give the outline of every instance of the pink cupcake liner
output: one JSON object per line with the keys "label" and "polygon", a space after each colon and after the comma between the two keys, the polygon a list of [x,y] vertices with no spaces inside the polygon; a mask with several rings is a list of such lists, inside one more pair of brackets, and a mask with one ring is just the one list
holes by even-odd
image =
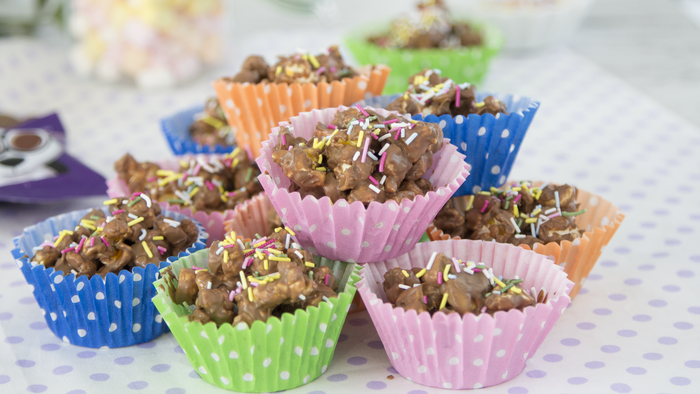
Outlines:
{"label": "pink cupcake liner", "polygon": [[[262,235],[271,233],[273,230],[267,223],[267,212],[273,207],[268,197],[263,192],[239,205],[234,209],[230,219],[226,220],[224,223],[225,232],[228,233],[234,231],[245,238],[253,238],[256,233]],[[366,309],[359,294],[356,293],[351,303],[349,313],[351,314],[360,312]]]}
{"label": "pink cupcake liner", "polygon": [[[521,373],[570,302],[568,294],[574,285],[560,267],[555,265],[544,256],[512,245],[470,240],[451,240],[418,244],[412,251],[397,258],[364,266],[360,272],[361,280],[357,283],[358,290],[367,308],[393,367],[405,378],[426,386],[453,389],[473,389],[496,385],[512,379]],[[463,317],[456,313],[447,314],[439,312],[431,316],[427,311],[418,315],[416,311],[393,307],[386,299],[382,286],[384,273],[397,266],[407,270],[413,267],[425,267],[433,252],[438,252],[467,261],[481,262],[494,270],[494,274],[512,278],[517,275],[524,280],[523,289],[535,288],[537,292],[543,289],[548,295],[548,301],[521,311],[498,312],[493,316],[486,314],[478,315],[468,314]]]}
{"label": "pink cupcake liner", "polygon": [[242,204],[237,205],[228,216],[224,223],[224,228],[226,233],[233,231],[245,238],[255,238],[255,234],[266,235],[271,233],[274,229],[270,228],[267,222],[267,213],[273,208],[269,199],[264,193],[260,193]]}
{"label": "pink cupcake liner", "polygon": [[[412,249],[419,240],[441,208],[465,180],[469,173],[463,155],[457,152],[457,148],[446,139],[442,149],[434,155],[434,165],[423,175],[438,189],[411,200],[403,200],[400,205],[393,201],[382,203],[373,202],[366,208],[360,201],[349,204],[344,199],[332,204],[329,197],[318,199],[310,195],[302,200],[300,193],[288,191],[292,181],[284,175],[282,170],[272,159],[273,147],[277,144],[279,127],[273,129],[269,140],[264,142],[257,163],[263,173],[258,178],[272,204],[285,224],[295,231],[298,243],[312,253],[334,260],[363,263],[385,260],[398,256]],[[330,124],[336,112],[344,110],[348,107],[342,107],[311,111],[292,118],[293,134],[307,139],[313,135],[317,123]],[[384,116],[393,114],[385,110],[366,107]]]}
{"label": "pink cupcake liner", "polygon": [[[180,213],[190,218],[195,219],[201,223],[209,235],[206,246],[209,247],[214,240],[222,240],[225,233],[224,222],[232,217],[233,213],[233,209],[227,209],[222,212],[216,211],[209,213],[202,211],[194,211],[190,208],[174,204],[172,205],[167,202],[158,202],[162,209]],[[199,154],[201,155],[185,155],[154,162],[163,169],[177,171],[180,167],[180,160],[188,161],[199,157],[203,157],[207,159],[213,156],[221,158],[224,155]],[[110,198],[132,194],[131,193],[128,186],[124,180],[116,176],[116,177],[106,181],[108,188],[107,193]]]}

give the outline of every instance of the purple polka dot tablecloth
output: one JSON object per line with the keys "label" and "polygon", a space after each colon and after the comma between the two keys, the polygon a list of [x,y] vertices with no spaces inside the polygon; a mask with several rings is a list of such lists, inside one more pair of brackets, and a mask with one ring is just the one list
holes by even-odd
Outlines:
{"label": "purple polka dot tablecloth", "polygon": [[[526,95],[542,102],[511,174],[512,178],[566,182],[601,195],[619,206],[628,217],[601,257],[575,301],[563,315],[521,375],[501,385],[479,390],[486,393],[700,393],[700,297],[696,282],[700,276],[700,249],[695,239],[700,232],[700,208],[693,193],[700,190],[700,155],[700,131],[572,52],[563,50],[526,59],[498,58],[483,88],[490,91]],[[29,287],[10,257],[11,239],[25,227],[59,213],[101,204],[99,198],[45,206],[0,205],[0,393],[110,393],[141,392],[175,394],[208,392],[225,393],[201,380],[170,333],[138,346],[116,349],[88,349],[66,344],[50,332]],[[30,116],[57,111],[68,130],[68,151],[107,177],[112,177],[112,163],[128,150],[139,159],[158,160],[171,154],[157,124],[160,118],[199,103],[214,92],[210,84],[214,73],[175,90],[148,92],[79,80],[68,68],[65,53],[33,40],[0,40],[0,111]],[[348,316],[332,363],[319,379],[289,392],[314,394],[372,392],[419,394],[445,391],[416,385],[395,373],[366,311]],[[294,50],[295,46],[280,49],[263,37],[240,49],[241,53],[253,53],[255,48],[265,48],[266,54]],[[330,37],[309,38],[307,48],[322,48]]]}

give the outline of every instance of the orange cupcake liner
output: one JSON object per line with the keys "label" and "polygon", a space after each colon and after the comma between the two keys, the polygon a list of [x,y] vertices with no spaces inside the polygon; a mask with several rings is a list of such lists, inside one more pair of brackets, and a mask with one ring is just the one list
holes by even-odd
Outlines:
{"label": "orange cupcake liner", "polygon": [[[576,217],[576,222],[579,227],[585,230],[583,236],[573,241],[564,241],[559,244],[552,242],[545,244],[535,244],[534,252],[546,256],[556,264],[564,267],[564,272],[568,274],[568,278],[575,284],[569,295],[573,300],[585,283],[589,275],[599,258],[603,249],[610,241],[620,226],[625,217],[615,205],[599,196],[584,190],[578,189],[577,200],[580,204],[580,208],[588,211],[584,214]],[[452,239],[460,239],[460,237],[452,237],[431,224],[428,228],[427,233],[431,241],[436,241]],[[528,245],[519,245],[524,249],[531,250]],[[532,182],[537,187],[544,182]],[[468,196],[457,197],[465,201]]]}
{"label": "orange cupcake liner", "polygon": [[229,125],[235,133],[237,144],[242,147],[249,147],[255,157],[259,156],[263,141],[267,140],[272,128],[298,114],[316,109],[332,108],[342,105],[348,106],[367,97],[381,95],[391,70],[388,66],[378,65],[367,75],[362,75],[328,83],[309,84],[263,83],[256,84],[227,82],[223,79],[216,80],[213,85],[219,101]]}
{"label": "orange cupcake liner", "polygon": [[[225,234],[234,231],[245,238],[255,238],[256,233],[263,235],[271,233],[274,230],[267,224],[267,212],[273,207],[268,197],[263,193],[261,193],[234,208],[232,214],[228,215],[224,223]],[[356,293],[350,306],[350,313],[354,313],[362,311],[366,309],[361,297]]]}

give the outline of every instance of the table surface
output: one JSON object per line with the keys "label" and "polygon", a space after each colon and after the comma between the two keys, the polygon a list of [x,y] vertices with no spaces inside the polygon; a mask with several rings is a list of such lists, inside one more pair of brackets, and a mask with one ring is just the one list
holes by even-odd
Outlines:
{"label": "table surface", "polygon": [[[498,58],[484,87],[490,90],[537,97],[543,104],[533,123],[511,175],[515,179],[537,179],[570,183],[602,195],[617,204],[628,216],[602,256],[573,305],[566,311],[521,375],[501,385],[481,390],[489,394],[627,392],[662,393],[698,392],[700,388],[700,296],[695,281],[700,274],[700,251],[692,244],[700,229],[700,210],[692,193],[700,190],[700,157],[692,154],[700,145],[698,130],[582,58],[565,49],[529,59]],[[59,213],[102,203],[103,198],[94,198],[47,206],[0,205],[0,392],[93,393],[123,393],[129,388],[158,393],[226,392],[201,381],[170,333],[135,347],[103,350],[81,348],[63,343],[49,331],[29,288],[10,256],[11,240],[25,227]],[[32,40],[0,40],[0,110],[31,114],[57,111],[68,130],[69,152],[109,178],[113,162],[127,150],[140,159],[156,160],[170,154],[158,125],[159,118],[201,102],[212,93],[209,74],[183,88],[146,93],[123,87],[93,83],[73,77],[63,52]],[[322,377],[290,393],[352,393],[367,389],[396,393],[420,393],[444,391],[416,385],[399,376],[391,366],[368,315],[364,312],[348,316],[332,363]],[[253,53],[256,47],[275,54],[272,38],[260,37],[240,52]],[[329,37],[307,38],[308,48],[321,48]]]}

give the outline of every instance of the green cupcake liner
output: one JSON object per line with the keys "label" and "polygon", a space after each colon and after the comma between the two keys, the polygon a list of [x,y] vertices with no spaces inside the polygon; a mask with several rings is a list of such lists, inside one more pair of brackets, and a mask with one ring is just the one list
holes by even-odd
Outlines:
{"label": "green cupcake liner", "polygon": [[[359,280],[359,265],[329,260],[316,257],[316,264],[328,266],[338,280],[340,292],[337,298],[331,298],[329,302],[322,302],[319,307],[296,310],[294,314],[284,313],[281,319],[273,317],[266,322],[257,321],[250,327],[243,323],[236,326],[225,324],[218,328],[213,322],[203,325],[198,322],[189,322],[186,317],[192,312],[184,305],[176,305],[168,295],[167,275],[154,283],[158,292],[153,301],[194,368],[205,381],[224,389],[242,392],[271,392],[290,389],[303,385],[317,378],[325,372],[332,359],[339,335],[356,291],[355,283]],[[177,276],[183,267],[190,268],[194,266],[208,268],[207,259],[209,251],[205,249],[171,263],[173,272]]]}
{"label": "green cupcake liner", "polygon": [[426,68],[437,68],[442,70],[444,75],[460,82],[480,83],[487,72],[491,59],[500,52],[504,44],[504,37],[500,30],[492,26],[478,23],[470,23],[482,33],[484,41],[481,46],[456,49],[387,49],[368,42],[365,38],[383,32],[375,28],[369,27],[360,34],[346,37],[345,42],[359,63],[363,65],[370,64],[385,64],[391,67],[392,71],[385,86],[384,94],[402,93],[407,89],[409,77]]}

